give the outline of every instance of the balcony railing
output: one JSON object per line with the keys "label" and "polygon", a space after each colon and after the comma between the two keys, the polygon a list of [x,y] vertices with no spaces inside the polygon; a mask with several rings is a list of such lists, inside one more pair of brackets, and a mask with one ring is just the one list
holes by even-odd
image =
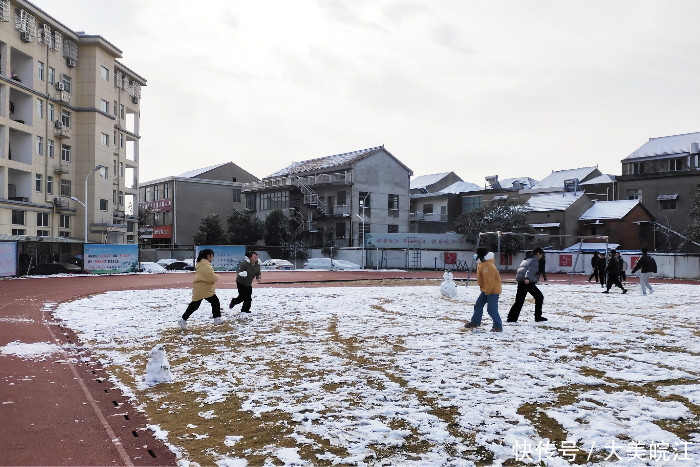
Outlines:
{"label": "balcony railing", "polygon": [[410,221],[438,222],[447,222],[448,218],[447,214],[433,213],[410,213]]}
{"label": "balcony railing", "polygon": [[312,186],[323,184],[352,184],[352,172],[344,172],[342,173],[330,173],[314,175],[299,177],[295,176],[285,177],[278,177],[265,179],[259,182],[246,183],[243,187],[244,191],[255,191],[279,187],[298,186],[300,181],[303,185]]}

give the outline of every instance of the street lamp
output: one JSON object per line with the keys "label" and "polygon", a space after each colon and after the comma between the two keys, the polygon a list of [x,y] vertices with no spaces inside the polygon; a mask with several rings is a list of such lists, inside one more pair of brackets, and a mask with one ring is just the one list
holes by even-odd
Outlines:
{"label": "street lamp", "polygon": [[354,214],[362,221],[362,267],[364,270],[366,258],[365,249],[365,213],[366,201],[371,192],[367,192],[363,199],[359,201],[362,209],[362,218],[358,214]]}
{"label": "street lamp", "polygon": [[85,220],[84,233],[84,243],[88,243],[88,211],[87,207],[88,191],[87,187],[88,179],[89,175],[106,166],[99,164],[86,175],[85,180],[85,192],[84,190],[85,196],[85,201],[84,203],[75,197],[70,197],[70,199],[81,204],[84,208],[85,215],[84,216]]}

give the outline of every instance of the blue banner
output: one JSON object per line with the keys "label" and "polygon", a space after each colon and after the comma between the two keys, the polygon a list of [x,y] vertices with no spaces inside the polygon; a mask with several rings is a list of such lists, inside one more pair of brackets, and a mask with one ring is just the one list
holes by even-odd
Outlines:
{"label": "blue banner", "polygon": [[138,245],[132,244],[84,244],[84,268],[85,272],[96,274],[109,274],[133,272],[138,272]]}
{"label": "blue banner", "polygon": [[207,248],[213,250],[214,254],[212,265],[215,271],[237,271],[240,262],[244,259],[246,250],[245,246],[229,245],[214,245],[210,246],[204,245],[196,246],[195,253],[195,258],[199,255],[199,251]]}
{"label": "blue banner", "polygon": [[13,276],[17,274],[17,253],[18,251],[16,242],[0,242],[0,276]]}

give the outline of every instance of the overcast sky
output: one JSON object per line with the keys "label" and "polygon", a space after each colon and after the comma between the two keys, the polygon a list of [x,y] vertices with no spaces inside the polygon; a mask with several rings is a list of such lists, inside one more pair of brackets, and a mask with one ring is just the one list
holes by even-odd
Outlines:
{"label": "overcast sky", "polygon": [[483,185],[485,176],[544,178],[550,171],[596,165],[605,173],[620,174],[622,160],[650,138],[699,131],[700,3],[694,0],[477,0],[345,0],[212,0],[202,3],[190,0],[60,0],[32,0],[38,6],[73,30],[100,35],[124,52],[120,61],[149,81],[142,93],[140,181],[148,181],[231,160],[260,179],[297,161],[382,145],[418,175],[454,171],[464,180]]}

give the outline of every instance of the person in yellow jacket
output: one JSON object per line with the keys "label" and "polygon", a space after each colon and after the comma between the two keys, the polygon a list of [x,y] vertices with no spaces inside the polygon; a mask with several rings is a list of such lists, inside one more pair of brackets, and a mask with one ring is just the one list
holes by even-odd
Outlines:
{"label": "person in yellow jacket", "polygon": [[498,310],[498,302],[502,289],[500,275],[495,265],[494,253],[489,251],[485,248],[479,247],[476,251],[476,255],[478,263],[477,268],[477,279],[481,292],[476,301],[474,307],[474,312],[471,319],[465,326],[468,329],[474,329],[481,325],[484,305],[487,305],[487,311],[493,321],[492,332],[502,332],[502,322]]}
{"label": "person in yellow jacket", "polygon": [[214,320],[214,324],[222,324],[220,302],[216,294],[216,283],[219,279],[219,275],[215,273],[211,262],[214,257],[214,252],[210,249],[204,249],[199,252],[195,266],[195,271],[193,283],[192,300],[182,317],[177,324],[184,330],[187,328],[186,322],[190,315],[200,307],[202,300],[206,300],[211,304]]}

